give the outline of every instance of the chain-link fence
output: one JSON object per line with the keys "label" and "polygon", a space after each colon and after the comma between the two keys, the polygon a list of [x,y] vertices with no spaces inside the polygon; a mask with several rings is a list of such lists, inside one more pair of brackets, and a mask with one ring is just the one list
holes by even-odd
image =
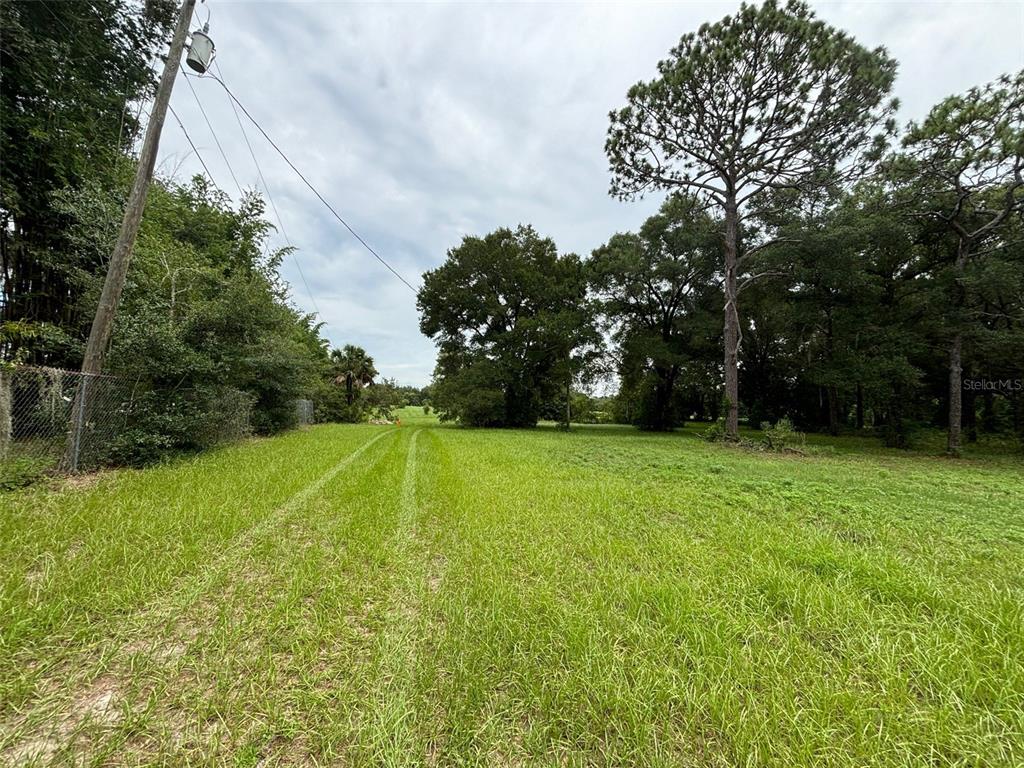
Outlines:
{"label": "chain-link fence", "polygon": [[[252,432],[253,395],[226,386],[211,390],[139,391],[133,383],[120,378],[45,367],[0,365],[0,488],[18,485],[41,475],[92,470],[104,464],[124,460],[124,450],[143,451],[154,420],[171,419],[187,426],[188,440],[178,439],[176,444],[192,451],[243,438]],[[296,423],[303,427],[314,423],[314,403],[306,398],[293,401]],[[154,450],[167,450],[161,442]]]}
{"label": "chain-link fence", "polygon": [[102,463],[112,439],[123,429],[132,406],[133,388],[126,382],[117,378],[44,367],[18,366],[14,368],[0,367],[0,486],[16,483],[21,478],[58,471],[76,471],[95,468]]}

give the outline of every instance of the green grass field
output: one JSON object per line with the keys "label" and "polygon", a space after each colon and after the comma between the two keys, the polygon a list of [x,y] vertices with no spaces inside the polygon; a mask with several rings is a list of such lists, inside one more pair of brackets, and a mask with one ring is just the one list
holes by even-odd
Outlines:
{"label": "green grass field", "polygon": [[657,436],[615,427],[513,431],[454,430],[407,410],[401,427],[325,426],[245,443],[148,470],[115,472],[58,487],[38,487],[0,495],[0,764],[170,765],[509,766],[1019,766],[1024,764],[1024,462],[1018,457],[976,457],[957,462],[838,440],[811,456],[764,455],[696,440],[693,431]]}

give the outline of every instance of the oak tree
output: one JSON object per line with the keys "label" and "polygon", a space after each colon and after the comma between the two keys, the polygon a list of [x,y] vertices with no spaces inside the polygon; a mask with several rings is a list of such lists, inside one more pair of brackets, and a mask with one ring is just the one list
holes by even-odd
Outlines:
{"label": "oak tree", "polygon": [[426,273],[418,298],[422,332],[436,340],[439,350],[432,398],[441,416],[469,425],[526,427],[536,425],[542,402],[558,393],[576,370],[572,362],[580,347],[590,340],[586,283],[580,258],[572,254],[560,256],[552,239],[541,237],[531,226],[520,226],[513,230],[503,227],[483,237],[465,237],[459,246],[450,250],[444,264]]}

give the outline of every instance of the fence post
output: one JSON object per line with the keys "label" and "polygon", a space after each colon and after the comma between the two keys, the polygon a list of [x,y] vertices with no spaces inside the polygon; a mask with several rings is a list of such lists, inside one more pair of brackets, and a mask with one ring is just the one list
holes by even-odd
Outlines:
{"label": "fence post", "polygon": [[9,374],[4,363],[0,361],[0,460],[6,458],[13,436],[13,399],[12,395],[13,385],[13,368]]}
{"label": "fence post", "polygon": [[77,473],[81,446],[81,440],[85,422],[85,416],[87,408],[88,389],[91,378],[90,374],[82,374],[80,381],[76,398],[76,405],[73,416],[71,448],[68,460],[68,468],[71,473]]}

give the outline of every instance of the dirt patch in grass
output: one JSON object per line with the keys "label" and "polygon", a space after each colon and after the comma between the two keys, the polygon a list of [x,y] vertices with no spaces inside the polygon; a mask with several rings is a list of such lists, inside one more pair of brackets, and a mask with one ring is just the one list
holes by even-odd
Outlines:
{"label": "dirt patch in grass", "polygon": [[443,581],[445,572],[447,565],[447,558],[441,553],[435,553],[431,559],[428,567],[426,581],[429,592],[434,593],[438,591]]}
{"label": "dirt patch in grass", "polygon": [[112,676],[103,676],[75,695],[65,708],[57,712],[38,728],[31,729],[8,750],[6,756],[12,766],[33,762],[45,764],[52,762],[59,752],[76,747],[76,734],[86,725],[108,728],[117,724],[123,716],[121,705],[122,697],[121,688]]}

